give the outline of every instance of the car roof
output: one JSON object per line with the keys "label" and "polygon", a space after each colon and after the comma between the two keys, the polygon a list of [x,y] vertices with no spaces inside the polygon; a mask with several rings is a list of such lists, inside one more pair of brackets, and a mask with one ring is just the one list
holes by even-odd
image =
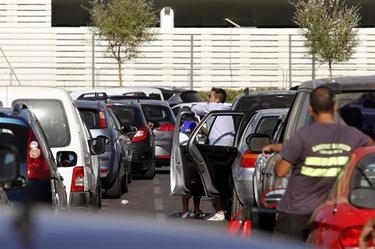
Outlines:
{"label": "car roof", "polygon": [[265,96],[272,95],[295,95],[296,93],[296,91],[290,90],[273,90],[271,91],[254,91],[246,93],[244,93],[238,96],[238,98],[247,97]]}
{"label": "car roof", "polygon": [[77,99],[79,97],[84,94],[93,93],[105,93],[110,96],[111,95],[121,95],[132,92],[143,92],[147,95],[154,93],[155,94],[159,94],[163,98],[162,93],[160,89],[153,87],[113,87],[109,88],[101,87],[99,88],[89,89],[85,89],[77,90],[70,92],[70,94],[73,99]]}
{"label": "car roof", "polygon": [[128,103],[136,103],[141,105],[142,104],[146,104],[161,105],[170,107],[167,101],[158,100],[146,99],[127,99],[125,100],[121,100],[117,102]]}
{"label": "car roof", "polygon": [[334,91],[357,90],[375,90],[375,76],[356,76],[354,77],[340,77],[332,79],[320,79],[313,81],[309,81],[305,82],[299,86],[298,90],[306,89],[310,89],[311,90],[319,86],[324,85],[329,85]]}
{"label": "car roof", "polygon": [[105,107],[105,103],[103,101],[99,101],[93,100],[95,101],[87,100],[75,100],[74,102],[78,108],[103,108]]}
{"label": "car roof", "polygon": [[258,113],[261,115],[274,114],[287,114],[289,110],[289,108],[275,108],[271,109],[262,109],[255,112]]}

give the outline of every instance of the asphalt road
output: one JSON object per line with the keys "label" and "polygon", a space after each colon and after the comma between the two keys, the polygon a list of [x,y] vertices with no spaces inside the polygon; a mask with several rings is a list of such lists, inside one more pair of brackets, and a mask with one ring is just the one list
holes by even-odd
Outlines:
{"label": "asphalt road", "polygon": [[[177,196],[170,196],[169,173],[169,167],[162,167],[157,170],[157,175],[153,180],[135,179],[132,182],[129,186],[129,192],[121,196],[121,199],[103,199],[101,214],[133,215],[144,218],[155,219],[156,222],[165,223],[172,222],[176,222],[199,227],[205,226],[209,229],[215,229],[222,233],[226,233],[227,223],[226,221],[218,222],[210,222],[205,220],[176,218],[177,214],[182,211],[181,198]],[[205,197],[202,197],[201,202],[201,209],[203,212],[208,214],[214,211],[211,200]],[[193,204],[191,199],[190,207],[192,208]]]}

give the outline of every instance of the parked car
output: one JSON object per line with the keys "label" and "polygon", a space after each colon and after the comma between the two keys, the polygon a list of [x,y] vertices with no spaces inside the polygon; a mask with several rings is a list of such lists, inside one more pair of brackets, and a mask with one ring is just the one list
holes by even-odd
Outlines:
{"label": "parked car", "polygon": [[[279,142],[282,143],[290,139],[299,128],[309,125],[313,122],[312,117],[308,114],[309,94],[317,87],[323,85],[328,85],[335,92],[339,107],[337,115],[337,121],[356,127],[374,139],[375,137],[375,106],[371,105],[374,94],[375,87],[373,83],[375,79],[374,77],[367,76],[365,77],[349,77],[337,78],[333,80],[327,79],[317,80],[314,82],[307,82],[299,86],[295,100],[291,108],[282,131]],[[259,196],[263,198],[261,202],[261,206],[266,208],[270,211],[275,210],[285,191],[288,181],[288,177],[280,178],[275,178],[274,169],[277,159],[281,156],[277,153],[275,153],[265,160],[259,161],[262,165],[256,167],[263,168],[264,176],[262,182],[258,183],[260,186]],[[257,139],[256,134],[252,139]]]}
{"label": "parked car", "polygon": [[105,145],[105,151],[99,158],[101,180],[107,197],[115,198],[119,197],[128,190],[128,182],[131,171],[131,162],[132,146],[131,141],[121,128],[121,127],[116,119],[103,101],[86,101],[78,100],[74,102],[78,109],[81,117],[89,130],[93,138],[100,136],[104,136],[108,138],[109,142]]}
{"label": "parked car", "polygon": [[[10,146],[17,150],[17,174],[13,181],[7,182],[4,186],[6,193],[7,199],[11,201],[36,203],[49,205],[55,209],[61,211],[67,209],[67,196],[62,176],[58,173],[58,165],[55,161],[42,129],[35,115],[24,106],[18,105],[13,108],[0,108],[0,144]],[[69,151],[65,153],[69,155]]]}
{"label": "parked car", "polygon": [[253,206],[255,201],[254,191],[255,192],[253,181],[255,172],[255,164],[259,155],[259,151],[251,151],[247,143],[247,138],[251,137],[252,134],[261,134],[273,138],[277,131],[278,125],[284,121],[287,115],[289,109],[265,109],[256,111],[244,130],[238,144],[239,152],[235,160],[232,165],[232,175],[234,187],[232,207],[232,214],[236,214],[243,207],[249,208]]}
{"label": "parked car", "polygon": [[274,91],[252,92],[246,92],[238,96],[235,100],[232,106],[232,110],[245,111],[249,111],[254,113],[256,111],[261,109],[282,108],[288,108],[291,106],[296,93],[296,91],[286,90],[280,90],[278,91]]}
{"label": "parked car", "polygon": [[172,107],[178,104],[185,103],[198,102],[202,102],[203,100],[197,91],[193,90],[188,90],[183,88],[169,87],[158,87],[161,91],[164,97],[164,101],[165,99],[169,104]]}
{"label": "parked car", "polygon": [[173,113],[170,107],[167,102],[163,101],[149,100],[139,100],[138,103],[140,103],[143,112],[146,118],[146,121],[153,127],[153,131],[155,138],[155,152],[156,166],[169,165],[171,156],[172,143],[173,137],[173,133],[175,129],[175,118]]}
{"label": "parked car", "polygon": [[[360,235],[363,227],[370,219],[375,219],[375,149],[374,147],[358,148],[353,154],[348,164],[344,169],[342,175],[332,190],[327,201],[316,210],[313,215],[311,221],[311,232],[308,240],[309,244],[315,248],[359,248]],[[371,238],[367,238],[367,248],[375,248]]]}
{"label": "parked car", "polygon": [[136,101],[114,101],[108,100],[107,105],[116,115],[120,121],[122,126],[128,127],[133,125],[137,130],[135,134],[132,139],[132,158],[131,173],[138,174],[148,179],[152,179],[155,175],[156,171],[155,158],[155,141],[153,133],[151,129],[148,125],[145,117],[143,113],[141,105]]}
{"label": "parked car", "polygon": [[109,96],[138,96],[142,97],[143,96],[147,97],[151,99],[160,100],[164,100],[162,92],[159,89],[150,87],[145,87],[139,86],[141,87],[123,87],[103,88],[85,89],[81,90],[73,91],[70,93],[71,97],[75,100],[79,99],[82,95],[90,93],[92,94],[95,93],[105,93]]}
{"label": "parked car", "polygon": [[100,173],[99,162],[97,154],[100,154],[99,145],[103,143],[106,138],[102,137],[92,139],[88,130],[81,119],[77,108],[73,105],[72,100],[69,95],[65,90],[51,87],[8,86],[7,86],[0,86],[0,100],[3,106],[7,107],[11,107],[18,103],[24,103],[37,117],[46,136],[49,145],[57,161],[61,160],[61,156],[67,152],[71,152],[70,156],[64,159],[64,166],[57,169],[64,179],[69,205],[71,207],[94,207],[99,208],[101,203],[101,196]]}

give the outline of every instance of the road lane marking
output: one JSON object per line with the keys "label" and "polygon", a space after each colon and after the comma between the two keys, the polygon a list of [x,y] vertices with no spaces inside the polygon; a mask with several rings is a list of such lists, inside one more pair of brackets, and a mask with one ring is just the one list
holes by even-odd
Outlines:
{"label": "road lane marking", "polygon": [[160,184],[160,181],[158,177],[155,177],[153,180],[153,184],[157,185]]}
{"label": "road lane marking", "polygon": [[159,199],[154,199],[154,203],[155,209],[156,211],[160,211],[164,209],[163,207],[163,203],[162,199],[158,198]]}
{"label": "road lane marking", "polygon": [[161,194],[161,190],[160,186],[154,186],[154,191],[153,189],[154,195],[158,195]]}
{"label": "road lane marking", "polygon": [[166,221],[166,215],[162,213],[157,213],[156,216],[156,221],[159,223],[165,223]]}

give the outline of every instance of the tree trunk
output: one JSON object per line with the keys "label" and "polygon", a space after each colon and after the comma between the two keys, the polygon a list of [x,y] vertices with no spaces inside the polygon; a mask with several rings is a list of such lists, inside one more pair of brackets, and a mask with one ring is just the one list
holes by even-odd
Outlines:
{"label": "tree trunk", "polygon": [[122,71],[122,64],[121,60],[118,60],[118,68],[119,82],[119,86],[121,87],[123,86]]}
{"label": "tree trunk", "polygon": [[328,63],[329,67],[330,79],[332,79],[333,78],[332,73],[332,63],[330,60]]}

